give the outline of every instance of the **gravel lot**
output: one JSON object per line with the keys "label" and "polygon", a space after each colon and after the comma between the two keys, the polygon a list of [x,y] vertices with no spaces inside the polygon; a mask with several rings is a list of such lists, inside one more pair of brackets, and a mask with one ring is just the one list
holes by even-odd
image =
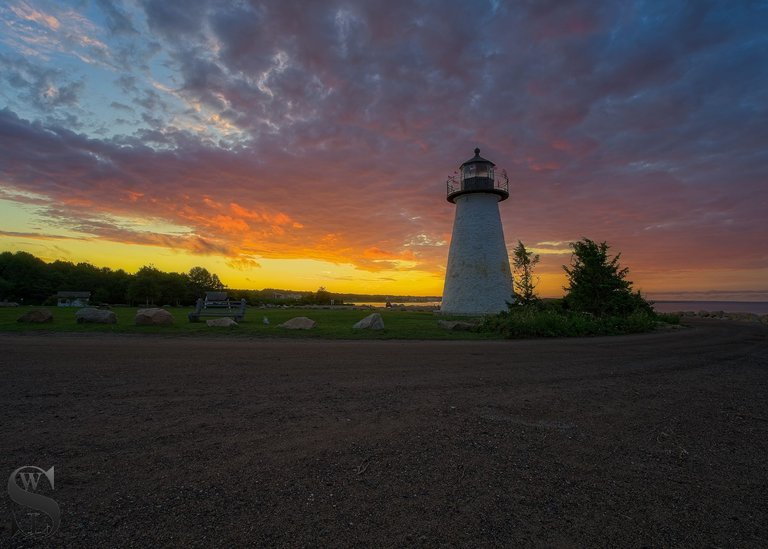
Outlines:
{"label": "gravel lot", "polygon": [[[471,342],[262,340],[94,335],[0,335],[0,473],[7,475],[21,465],[56,466],[56,490],[52,494],[62,510],[60,530],[48,540],[51,546],[386,546],[673,546],[766,547],[768,536],[768,327],[759,324],[693,319],[690,327],[661,333],[607,338]],[[0,546],[26,546],[19,536],[11,539],[10,500],[0,510]]]}

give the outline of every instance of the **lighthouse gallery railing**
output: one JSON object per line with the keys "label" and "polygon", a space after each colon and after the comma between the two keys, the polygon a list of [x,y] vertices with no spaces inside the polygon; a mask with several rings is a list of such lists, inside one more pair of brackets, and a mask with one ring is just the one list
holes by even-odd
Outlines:
{"label": "lighthouse gallery railing", "polygon": [[447,195],[450,196],[457,193],[472,191],[481,191],[485,190],[492,191],[496,190],[504,192],[508,194],[509,190],[509,180],[506,171],[502,169],[501,173],[497,173],[494,178],[484,177],[477,177],[461,178],[458,174],[447,177]]}

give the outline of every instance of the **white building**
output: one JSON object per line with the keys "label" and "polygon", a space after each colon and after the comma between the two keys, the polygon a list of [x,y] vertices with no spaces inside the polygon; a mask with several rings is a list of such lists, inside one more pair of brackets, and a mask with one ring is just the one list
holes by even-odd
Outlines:
{"label": "white building", "polygon": [[494,163],[481,157],[476,147],[475,156],[461,165],[458,179],[454,177],[448,179],[447,200],[456,205],[456,209],[442,300],[441,312],[445,314],[460,314],[473,315],[494,314],[507,309],[507,302],[513,299],[512,275],[498,205],[509,197],[507,175],[503,172],[497,176]]}
{"label": "white building", "polygon": [[59,291],[56,296],[58,307],[87,307],[89,303],[91,292],[75,291]]}

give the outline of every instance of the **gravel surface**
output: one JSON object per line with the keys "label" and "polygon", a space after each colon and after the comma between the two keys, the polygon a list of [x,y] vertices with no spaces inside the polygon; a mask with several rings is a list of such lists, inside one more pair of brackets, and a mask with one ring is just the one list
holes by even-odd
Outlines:
{"label": "gravel surface", "polygon": [[[768,534],[768,327],[759,324],[693,319],[690,327],[661,333],[607,338],[479,342],[243,340],[96,335],[0,335],[0,456],[3,476],[22,465],[55,466],[57,487],[52,494],[62,510],[61,528],[48,542],[57,547],[236,546],[614,546],[766,547]],[[11,534],[9,497],[0,509],[0,546],[34,546]]]}

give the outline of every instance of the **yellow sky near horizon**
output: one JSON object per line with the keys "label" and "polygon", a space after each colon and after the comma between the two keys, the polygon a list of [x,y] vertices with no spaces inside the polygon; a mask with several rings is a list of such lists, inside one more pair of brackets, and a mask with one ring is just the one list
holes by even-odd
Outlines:
{"label": "yellow sky near horizon", "polygon": [[251,289],[275,288],[314,292],[320,285],[336,293],[352,293],[433,296],[441,295],[443,282],[441,274],[415,270],[385,270],[374,272],[363,271],[347,263],[339,263],[310,259],[258,259],[258,266],[246,265],[239,267],[223,256],[194,254],[184,250],[174,250],[162,247],[93,240],[81,240],[38,238],[0,235],[0,251],[26,251],[48,262],[59,260],[74,262],[87,262],[96,266],[135,272],[144,265],[151,265],[166,272],[188,272],[193,266],[201,266],[216,274],[228,288]]}
{"label": "yellow sky near horizon", "polygon": [[[96,266],[135,272],[143,266],[151,264],[161,270],[171,272],[188,272],[193,266],[201,266],[218,275],[226,286],[235,289],[254,289],[275,288],[314,292],[321,285],[333,292],[388,295],[441,296],[443,287],[443,272],[430,272],[408,269],[371,272],[360,269],[349,263],[339,263],[310,259],[278,259],[260,258],[257,266],[235,266],[223,256],[193,254],[185,250],[174,250],[162,247],[93,240],[34,238],[0,235],[0,251],[26,251],[48,262],[59,260],[90,263]],[[757,288],[768,276],[768,271],[756,270],[746,280],[742,277],[735,279],[730,269],[713,269],[705,272],[683,271],[654,272],[630,271],[629,277],[634,283],[634,287],[649,296],[664,299],[684,298],[691,293],[706,294],[713,286],[719,288],[726,297],[729,292],[739,293],[745,282]],[[542,297],[561,297],[566,281],[561,265],[568,261],[568,254],[543,255],[537,272],[540,278],[537,290]],[[765,300],[768,296],[755,293],[753,300]]]}
{"label": "yellow sky near horizon", "polygon": [[[232,257],[220,252],[205,253],[188,247],[176,248],[165,245],[118,241],[122,234],[116,234],[112,239],[47,224],[44,212],[34,205],[0,200],[0,251],[26,251],[48,262],[59,260],[90,263],[96,266],[135,272],[143,266],[150,265],[167,272],[188,272],[193,266],[201,266],[218,275],[226,286],[235,289],[253,289],[274,288],[311,292],[322,286],[333,292],[388,295],[442,296],[445,263],[448,252],[448,242],[429,242],[428,251],[424,247],[394,255],[376,247],[360,248],[359,256],[347,248],[342,254],[334,248],[335,241],[329,242],[328,259],[318,258],[318,250],[307,250],[307,257],[301,257],[300,242],[282,256],[278,247],[270,256]],[[760,289],[768,278],[768,269],[737,270],[719,267],[708,269],[650,268],[640,260],[645,258],[629,250],[621,259],[622,265],[631,267],[629,278],[636,288],[652,298],[675,299],[695,294],[763,300],[768,299],[767,293],[744,293],[744,288]],[[528,246],[533,251],[542,255],[536,271],[539,278],[537,293],[543,297],[562,297],[567,282],[562,266],[570,261],[568,242],[548,241]],[[174,236],[181,233],[182,227],[157,221],[121,217],[121,222],[153,234]],[[423,250],[429,253],[429,260],[421,263],[414,261]],[[510,252],[516,241],[507,237],[507,246]],[[350,257],[348,263],[338,257]]]}
{"label": "yellow sky near horizon", "polygon": [[[381,211],[344,209],[345,220],[338,212],[300,215],[300,222],[277,211],[247,209],[235,203],[217,202],[204,197],[201,204],[191,203],[184,196],[158,204],[154,199],[147,201],[149,213],[143,213],[132,194],[120,208],[112,198],[100,206],[80,199],[71,204],[28,192],[12,194],[10,185],[0,203],[0,251],[27,251],[48,262],[59,259],[134,272],[146,264],[168,272],[186,272],[199,265],[216,274],[229,288],[244,289],[277,288],[311,292],[322,286],[333,292],[388,295],[441,296],[450,239],[449,228],[454,212],[436,197],[432,204],[407,212],[391,211],[389,219],[380,226],[371,222]],[[729,254],[741,256],[741,264],[733,264],[704,247],[700,257],[678,253],[668,240],[649,238],[644,231],[610,240],[611,253],[621,253],[621,264],[630,268],[629,278],[637,289],[653,299],[678,299],[694,294],[722,299],[768,300],[768,270],[744,253],[730,249]],[[521,237],[530,250],[542,255],[536,273],[540,278],[537,290],[541,297],[562,297],[566,280],[562,267],[570,261],[569,239],[527,239],[519,233],[527,228],[511,204],[501,205],[509,253]],[[702,237],[694,232],[684,236],[697,246]],[[75,210],[62,213],[62,203]]]}

